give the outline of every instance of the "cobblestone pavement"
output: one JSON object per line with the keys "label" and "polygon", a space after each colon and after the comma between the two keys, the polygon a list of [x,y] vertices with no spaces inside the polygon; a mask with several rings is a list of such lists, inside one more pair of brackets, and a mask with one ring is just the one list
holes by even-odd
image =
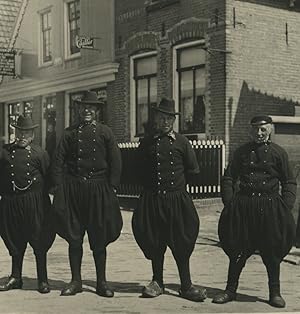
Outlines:
{"label": "cobblestone pavement", "polygon": [[[198,313],[245,312],[249,313],[260,312],[293,312],[300,311],[300,266],[294,262],[298,252],[293,252],[294,260],[282,263],[282,293],[286,300],[288,306],[284,309],[278,310],[269,306],[266,301],[268,297],[266,272],[259,256],[251,257],[241,276],[238,300],[221,306],[211,303],[213,295],[224,288],[228,263],[227,258],[217,244],[216,230],[219,213],[214,210],[200,210],[201,224],[201,230],[194,253],[191,260],[191,269],[193,281],[196,286],[205,286],[208,291],[208,297],[203,303],[194,303],[178,297],[179,280],[175,264],[169,250],[167,251],[165,263],[165,274],[166,294],[154,299],[148,299],[140,298],[140,292],[143,285],[151,279],[151,265],[144,257],[134,241],[131,230],[131,212],[123,211],[124,227],[120,238],[108,248],[107,278],[115,290],[115,297],[110,299],[100,297],[95,294],[95,271],[91,253],[87,242],[85,242],[82,270],[82,276],[84,280],[84,292],[73,297],[60,297],[60,291],[65,283],[70,280],[70,274],[67,256],[67,243],[58,236],[48,255],[48,270],[52,292],[46,295],[40,295],[36,290],[34,257],[30,248],[28,247],[24,263],[24,289],[0,293],[0,313],[125,313]],[[0,247],[1,257],[0,282],[10,273],[10,259],[1,240]]]}

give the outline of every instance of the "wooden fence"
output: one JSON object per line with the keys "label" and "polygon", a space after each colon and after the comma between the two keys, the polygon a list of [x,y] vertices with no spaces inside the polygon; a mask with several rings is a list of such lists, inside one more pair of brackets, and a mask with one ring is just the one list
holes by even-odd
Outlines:
{"label": "wooden fence", "polygon": [[[225,165],[225,145],[222,140],[193,140],[195,141],[190,141],[196,154],[201,174],[197,185],[187,185],[187,190],[191,195],[195,199],[207,198],[220,196],[220,183],[223,173]],[[118,192],[118,196],[122,197],[137,198],[143,188],[137,183],[136,153],[139,143],[137,142],[131,142],[129,143],[118,143],[121,150],[123,167],[122,168],[121,183]]]}

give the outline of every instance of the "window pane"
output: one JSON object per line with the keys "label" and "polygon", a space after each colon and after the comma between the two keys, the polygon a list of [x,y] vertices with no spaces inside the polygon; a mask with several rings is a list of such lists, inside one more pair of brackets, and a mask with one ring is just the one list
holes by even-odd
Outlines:
{"label": "window pane", "polygon": [[148,104],[146,103],[140,103],[142,104],[138,104],[137,113],[137,134],[140,135],[145,133],[145,129],[148,121]]}
{"label": "window pane", "polygon": [[157,102],[157,80],[156,76],[157,68],[157,56],[149,56],[151,57],[140,58],[134,59],[134,67],[135,71],[134,75],[136,90],[136,134],[140,136],[146,132],[150,122],[151,117],[149,116],[150,112],[149,107]]}
{"label": "window pane", "polygon": [[[191,47],[184,49],[178,51],[179,60],[178,58],[179,65],[177,65],[179,81],[180,99],[180,109],[182,113],[180,119],[180,131],[184,133],[205,133],[205,112],[204,97],[206,86],[206,73],[205,67],[206,51],[202,49],[200,45],[197,46]],[[200,64],[202,67],[198,67]]]}
{"label": "window pane", "polygon": [[141,76],[146,75],[153,74],[157,73],[157,57],[155,56],[151,57],[150,57],[136,60],[136,76]]}
{"label": "window pane", "polygon": [[75,16],[75,12],[74,3],[72,3],[72,2],[68,4],[69,8],[69,21],[73,20]]}
{"label": "window pane", "polygon": [[72,54],[76,53],[80,51],[80,49],[76,47],[76,35],[79,35],[80,29],[80,1],[78,0],[79,1],[74,1],[68,4],[69,14],[69,28],[70,36],[69,34],[70,42],[70,53]]}
{"label": "window pane", "polygon": [[70,22],[70,30],[72,30],[72,31],[77,29],[77,24],[75,20],[74,20]]}
{"label": "window pane", "polygon": [[142,79],[144,80],[139,80],[137,83],[137,113],[136,111],[137,119],[137,134],[142,134],[144,133],[144,129],[148,120],[148,80],[146,79]]}
{"label": "window pane", "polygon": [[206,85],[205,68],[200,68],[195,71],[196,82],[195,85],[196,87],[195,98],[196,96],[194,109],[193,124],[194,128],[196,132],[205,133],[205,106],[204,99],[205,89]]}
{"label": "window pane", "polygon": [[43,40],[42,47],[43,51],[42,52],[42,58],[43,62],[51,61],[51,26],[50,21],[51,15],[50,17],[50,12],[48,12],[42,15],[42,42]]}
{"label": "window pane", "polygon": [[200,68],[195,71],[196,73],[196,85],[195,83],[196,89],[196,93],[197,95],[202,94],[204,94],[206,85],[205,68]]}
{"label": "window pane", "polygon": [[72,31],[70,31],[70,48],[71,54],[73,54],[79,52],[80,50],[76,45],[76,36],[79,35],[77,31],[78,30]]}
{"label": "window pane", "polygon": [[33,107],[33,103],[32,101],[28,101],[24,103],[24,115],[28,116],[32,116]]}
{"label": "window pane", "polygon": [[45,148],[51,158],[52,158],[54,151],[56,147],[56,98],[54,97],[47,97],[44,104],[44,114],[46,125],[45,144]]}
{"label": "window pane", "polygon": [[195,46],[197,47],[193,47],[185,49],[179,51],[180,61],[179,67],[181,68],[193,66],[198,65],[205,64],[206,55],[206,51],[200,48],[202,46]]}
{"label": "window pane", "polygon": [[193,72],[191,71],[181,72],[181,87],[180,85],[181,92],[181,96],[184,97],[189,96],[193,96]]}
{"label": "window pane", "polygon": [[157,103],[157,79],[156,77],[152,77],[150,80],[150,101],[151,105],[153,105]]}
{"label": "window pane", "polygon": [[47,15],[47,25],[50,29],[51,27],[51,19],[50,12],[48,12]]}
{"label": "window pane", "polygon": [[142,103],[144,102],[148,103],[148,88],[147,79],[143,79],[138,81],[138,89],[137,91],[138,103]]}
{"label": "window pane", "polygon": [[188,88],[181,92],[182,93],[180,101],[181,114],[180,119],[181,119],[180,128],[183,133],[193,132],[193,90],[192,88]]}
{"label": "window pane", "polygon": [[200,68],[198,72],[198,69],[195,74],[196,81],[195,82],[196,89],[194,92],[193,87],[194,83],[193,80],[193,71],[182,72],[181,75],[181,86],[180,84],[181,92],[180,107],[182,112],[181,116],[180,127],[182,132],[187,133],[194,133],[196,132],[201,133],[205,132],[205,108],[203,98],[204,89],[203,82],[205,85],[204,74],[204,70]]}
{"label": "window pane", "polygon": [[194,107],[193,124],[194,132],[205,133],[205,111],[204,96],[202,95],[196,95],[196,98]]}
{"label": "window pane", "polygon": [[46,14],[43,14],[42,17],[42,30],[46,29],[47,27],[47,18]]}
{"label": "window pane", "polygon": [[9,115],[8,119],[9,123],[8,130],[9,139],[9,143],[11,143],[15,141],[15,128],[11,126],[11,124],[15,124],[17,121],[19,115],[21,114],[20,110],[20,108],[21,110],[19,102],[18,104],[9,104]]}
{"label": "window pane", "polygon": [[8,127],[9,142],[11,143],[15,141],[15,128],[10,125],[14,124],[18,121],[17,120],[20,115],[27,115],[32,116],[33,105],[33,101],[29,101],[25,102],[22,102],[9,104],[8,107],[8,113],[9,129]]}

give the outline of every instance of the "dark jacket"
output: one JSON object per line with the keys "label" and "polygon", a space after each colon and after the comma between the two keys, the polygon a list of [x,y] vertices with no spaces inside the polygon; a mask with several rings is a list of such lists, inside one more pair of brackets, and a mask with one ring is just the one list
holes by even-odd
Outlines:
{"label": "dark jacket", "polygon": [[199,172],[199,168],[194,150],[186,137],[178,133],[172,132],[171,135],[157,136],[152,136],[146,137],[142,140],[138,149],[138,170],[140,177],[140,182],[144,187],[144,188],[156,191],[178,191],[186,188],[186,183],[189,183]]}
{"label": "dark jacket", "polygon": [[29,145],[25,148],[22,148],[13,143],[4,145],[3,148],[0,159],[0,172],[1,176],[0,183],[0,195],[10,194],[19,191],[28,191],[42,187],[45,183],[45,179],[50,163],[48,153],[40,147],[34,144]]}
{"label": "dark jacket", "polygon": [[93,123],[91,124],[83,124],[70,127],[65,130],[54,154],[51,169],[51,174],[53,185],[60,185],[63,181],[63,176],[66,174],[71,176],[85,179],[106,178],[111,185],[115,187],[119,186],[121,171],[121,157],[120,150],[116,142],[111,129],[107,126],[100,123]]}
{"label": "dark jacket", "polygon": [[296,181],[289,163],[288,156],[285,150],[277,144],[270,142],[263,144],[256,144],[254,141],[240,146],[235,152],[233,158],[229,164],[222,179],[222,199],[225,204],[229,203],[233,197],[235,184],[239,179],[239,188],[242,193],[250,194],[253,193],[261,193],[270,194],[279,193],[279,189],[281,184],[281,194],[283,199],[289,208],[293,207],[296,197]]}

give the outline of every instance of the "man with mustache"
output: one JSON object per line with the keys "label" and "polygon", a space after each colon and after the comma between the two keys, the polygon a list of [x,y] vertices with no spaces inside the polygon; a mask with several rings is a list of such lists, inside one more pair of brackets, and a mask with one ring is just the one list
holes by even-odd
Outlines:
{"label": "man with mustache", "polygon": [[69,259],[72,276],[72,280],[61,292],[62,296],[74,295],[82,291],[81,265],[83,252],[83,240],[85,232],[87,232],[96,267],[97,281],[96,293],[100,296],[113,297],[114,293],[106,281],[106,246],[118,238],[122,227],[122,219],[116,192],[116,188],[119,184],[121,172],[121,158],[120,151],[110,128],[103,124],[96,122],[96,114],[101,104],[98,99],[96,93],[88,91],[84,95],[82,99],[78,101],[80,122],[68,128],[64,131],[53,158],[52,171],[52,180],[55,187],[53,205],[56,217],[58,234],[69,243]]}
{"label": "man with mustache", "polygon": [[142,296],[150,298],[156,297],[164,293],[163,271],[164,257],[167,246],[171,249],[178,268],[181,284],[179,292],[180,296],[189,300],[199,302],[206,298],[206,289],[198,289],[192,285],[189,265],[190,257],[193,252],[199,229],[199,219],[194,204],[186,189],[187,181],[195,180],[199,172],[199,168],[195,154],[191,145],[186,137],[173,131],[173,125],[176,119],[175,102],[171,99],[163,98],[157,107],[153,107],[154,117],[156,125],[155,130],[141,141],[138,151],[139,172],[144,190],[139,199],[138,206],[134,211],[132,223],[134,235],[137,242],[147,259],[151,260],[153,275],[152,281],[142,289]]}
{"label": "man with mustache", "polygon": [[50,287],[48,283],[46,261],[47,251],[51,246],[55,238],[55,233],[51,225],[50,208],[51,204],[46,188],[46,177],[50,162],[47,152],[33,143],[34,135],[34,129],[39,126],[34,124],[30,117],[20,115],[16,124],[11,124],[16,130],[16,139],[14,143],[4,145],[2,152],[0,154],[0,171],[1,175],[0,192],[1,197],[0,204],[0,232],[6,246],[12,258],[12,271],[10,276],[4,283],[0,285],[0,291],[7,291],[13,289],[21,289],[23,285],[22,276],[22,268],[25,250],[28,243],[32,246],[35,255],[36,261],[38,284],[38,290],[41,294],[50,292]]}
{"label": "man with mustache", "polygon": [[[285,308],[285,302],[280,293],[280,264],[292,247],[295,233],[295,224],[291,212],[295,202],[296,194],[296,182],[288,160],[288,155],[284,149],[271,141],[272,123],[271,117],[263,115],[254,117],[251,121],[251,129],[252,141],[239,147],[234,154],[232,160],[229,164],[222,179],[221,190],[224,206],[219,223],[219,235],[221,246],[229,258],[228,276],[226,290],[214,297],[213,302],[221,304],[235,300],[240,274],[247,260],[255,251],[259,251],[268,274],[269,296],[269,304],[274,307]],[[234,190],[239,181],[239,191]]]}

